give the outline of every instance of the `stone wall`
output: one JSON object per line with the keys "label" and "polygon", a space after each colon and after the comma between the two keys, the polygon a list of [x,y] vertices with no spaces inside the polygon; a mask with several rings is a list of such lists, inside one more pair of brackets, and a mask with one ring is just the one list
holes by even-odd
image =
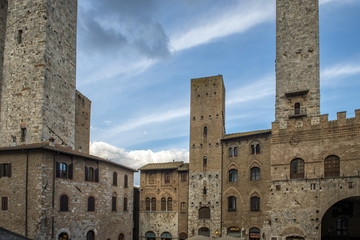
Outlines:
{"label": "stone wall", "polygon": [[80,151],[85,153],[89,153],[90,133],[90,127],[91,105],[91,101],[83,95],[78,91],[76,91],[76,101],[75,114],[76,112],[75,120],[76,124],[75,125],[75,145],[76,149]]}
{"label": "stone wall", "polygon": [[[1,90],[3,74],[3,63],[4,55],[5,37],[6,27],[7,9],[7,1],[1,1],[0,4],[0,114],[1,112]],[[1,122],[1,116],[0,118],[0,124]]]}
{"label": "stone wall", "polygon": [[[1,150],[0,157],[0,163],[12,163],[12,176],[0,178],[0,196],[9,196],[9,210],[0,212],[2,219],[8,219],[1,222],[1,227],[5,228],[22,235],[26,235],[31,238],[38,239],[55,239],[61,232],[67,232],[72,239],[83,239],[88,231],[93,229],[98,239],[117,239],[120,233],[124,234],[126,239],[132,239],[133,217],[133,171],[114,164],[81,157],[38,149],[34,149],[28,152],[18,151],[5,152]],[[55,178],[55,162],[73,164],[73,179]],[[99,182],[93,182],[85,181],[84,166],[99,168]],[[60,198],[62,194],[69,197],[69,211],[60,211]],[[87,205],[89,196],[93,196],[95,200],[95,212],[88,212]],[[117,207],[116,211],[112,211],[112,196],[116,196]],[[117,186],[113,186],[113,172],[117,172]],[[124,186],[124,175],[128,175],[128,187]],[[127,210],[124,210],[124,198],[127,198]],[[26,188],[26,178],[28,183]]]}
{"label": "stone wall", "polygon": [[318,0],[276,0],[276,91],[275,120],[281,122],[286,122],[289,116],[294,115],[294,106],[296,102],[300,103],[301,111],[309,116],[318,116],[320,113],[320,96],[319,73],[319,29]]}

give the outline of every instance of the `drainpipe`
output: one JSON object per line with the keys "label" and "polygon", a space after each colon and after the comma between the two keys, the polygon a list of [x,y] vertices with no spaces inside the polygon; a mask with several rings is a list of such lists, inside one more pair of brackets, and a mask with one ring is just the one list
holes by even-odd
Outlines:
{"label": "drainpipe", "polygon": [[52,217],[51,222],[52,220],[51,226],[52,224],[51,228],[51,232],[52,240],[54,237],[54,216],[55,200],[55,186],[56,170],[56,158],[54,154],[53,159],[53,171],[52,188],[52,211],[53,209],[52,214],[53,212]]}
{"label": "drainpipe", "polygon": [[27,238],[28,234],[28,178],[29,162],[29,152],[26,152],[26,175],[25,192],[25,235]]}

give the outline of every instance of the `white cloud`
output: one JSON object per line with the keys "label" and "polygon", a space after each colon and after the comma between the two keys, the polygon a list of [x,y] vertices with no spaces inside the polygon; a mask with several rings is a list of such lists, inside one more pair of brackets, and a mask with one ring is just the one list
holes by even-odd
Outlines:
{"label": "white cloud", "polygon": [[344,4],[345,3],[353,2],[355,0],[320,0],[319,4],[322,5],[334,2],[340,3]]}
{"label": "white cloud", "polygon": [[183,50],[213,41],[216,39],[238,33],[242,33],[257,25],[270,20],[275,16],[275,4],[271,1],[257,1],[256,2],[252,1],[252,5],[246,5],[243,1],[229,10],[219,10],[217,15],[207,13],[202,19],[197,22],[193,23],[191,29],[184,29],[170,36],[170,45],[177,51]]}
{"label": "white cloud", "polygon": [[356,63],[357,64],[348,63],[350,64],[340,64],[330,67],[326,68],[322,71],[321,72],[320,77],[321,75],[321,81],[325,86],[334,85],[338,83],[342,78],[360,74],[360,64]]}
{"label": "white cloud", "polygon": [[176,161],[181,161],[188,162],[189,156],[188,150],[182,149],[173,149],[155,152],[151,150],[139,150],[127,151],[123,148],[117,147],[104,142],[92,142],[90,148],[90,153],[93,155],[112,160],[113,161],[136,169],[149,163],[156,163]]}

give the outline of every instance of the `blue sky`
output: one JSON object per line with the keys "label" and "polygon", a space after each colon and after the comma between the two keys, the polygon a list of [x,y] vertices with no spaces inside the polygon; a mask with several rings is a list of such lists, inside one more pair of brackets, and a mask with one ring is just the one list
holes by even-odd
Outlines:
{"label": "blue sky", "polygon": [[[229,0],[225,1],[205,0],[174,0],[170,1],[156,0],[79,0],[77,56],[77,88],[92,101],[91,134],[91,153],[126,164],[136,168],[146,163],[188,159],[190,107],[190,79],[221,74],[224,78],[226,90],[226,132],[231,133],[271,128],[271,123],[274,119],[275,85],[275,0]],[[320,5],[320,54],[321,84],[321,114],[329,113],[329,119],[336,119],[336,112],[347,111],[348,117],[354,117],[354,110],[360,108],[360,98],[358,92],[360,88],[360,0],[321,0]]]}

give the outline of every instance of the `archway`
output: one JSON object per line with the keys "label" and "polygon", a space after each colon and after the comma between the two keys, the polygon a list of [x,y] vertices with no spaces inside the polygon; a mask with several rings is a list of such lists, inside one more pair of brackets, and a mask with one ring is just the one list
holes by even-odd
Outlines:
{"label": "archway", "polygon": [[65,232],[61,232],[63,233],[59,234],[58,239],[59,240],[69,240],[69,235]]}
{"label": "archway", "polygon": [[198,230],[198,235],[207,236],[211,237],[210,236],[210,229],[205,227],[203,227]]}
{"label": "archway", "polygon": [[321,240],[349,240],[360,239],[360,230],[359,226],[360,218],[360,197],[352,197],[340,201],[331,206],[326,212],[323,217],[321,223]]}

